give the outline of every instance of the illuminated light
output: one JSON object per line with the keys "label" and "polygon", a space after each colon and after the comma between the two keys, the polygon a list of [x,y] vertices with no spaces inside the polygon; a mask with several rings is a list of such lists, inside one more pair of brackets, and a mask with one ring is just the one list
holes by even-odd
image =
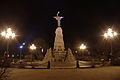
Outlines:
{"label": "illuminated light", "polygon": [[65,18],[61,16],[60,18],[63,19],[61,18]]}
{"label": "illuminated light", "polygon": [[12,56],[13,57],[15,57],[13,53]]}
{"label": "illuminated light", "polygon": [[107,33],[104,33],[104,37],[107,38],[108,37]]}
{"label": "illuminated light", "polygon": [[6,32],[11,36],[13,33],[11,32]]}
{"label": "illuminated light", "polygon": [[107,38],[112,38],[118,35],[117,32],[115,32],[110,28],[109,27],[106,33],[104,33],[104,37]]}
{"label": "illuminated light", "polygon": [[78,53],[78,51],[75,51],[75,53]]}
{"label": "illuminated light", "polygon": [[36,48],[36,47],[33,43],[30,47],[31,50],[35,50]]}
{"label": "illuminated light", "polygon": [[22,49],[24,47],[22,45],[18,48]]}
{"label": "illuminated light", "polygon": [[7,38],[11,37],[10,36],[10,34],[8,33],[4,36]]}
{"label": "illuminated light", "polygon": [[81,43],[80,49],[84,50],[85,49],[87,48],[86,45],[82,44]]}
{"label": "illuminated light", "polygon": [[117,32],[114,32],[114,36],[117,36]]}
{"label": "illuminated light", "polygon": [[10,27],[9,29],[8,27],[7,32],[12,32]]}
{"label": "illuminated light", "polygon": [[11,37],[14,38],[16,36],[15,33],[12,33]]}
{"label": "illuminated light", "polygon": [[109,32],[108,35],[109,37],[113,37],[114,36],[112,32]]}
{"label": "illuminated light", "polygon": [[11,28],[8,28],[7,31],[8,34],[11,35],[12,35],[12,33]]}
{"label": "illuminated light", "polygon": [[10,57],[9,53],[7,56],[8,57]]}
{"label": "illuminated light", "polygon": [[113,32],[111,28],[108,29],[108,33],[111,32],[109,33]]}
{"label": "illuminated light", "polygon": [[41,51],[44,52],[44,51],[43,47]]}
{"label": "illuminated light", "polygon": [[7,39],[11,37],[12,38],[14,38],[16,36],[15,33],[12,32],[11,28],[9,28],[5,31],[1,32],[1,35],[6,38],[7,38]]}
{"label": "illuminated light", "polygon": [[21,44],[24,45],[25,45],[25,43]]}
{"label": "illuminated light", "polygon": [[6,32],[4,31],[0,33],[2,34],[0,35],[5,36],[6,34]]}

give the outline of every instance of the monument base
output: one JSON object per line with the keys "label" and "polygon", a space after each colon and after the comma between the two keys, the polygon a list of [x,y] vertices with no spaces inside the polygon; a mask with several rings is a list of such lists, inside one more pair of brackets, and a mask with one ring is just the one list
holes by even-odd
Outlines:
{"label": "monument base", "polygon": [[72,52],[70,48],[67,49],[69,50],[64,51],[60,51],[52,50],[51,48],[49,49],[48,49],[46,54],[43,60],[43,61],[47,61],[48,63],[48,61],[52,62],[65,63],[72,62],[76,61],[74,56],[73,56]]}
{"label": "monument base", "polygon": [[51,66],[50,64],[51,68],[76,68],[76,61],[72,62],[51,62]]}

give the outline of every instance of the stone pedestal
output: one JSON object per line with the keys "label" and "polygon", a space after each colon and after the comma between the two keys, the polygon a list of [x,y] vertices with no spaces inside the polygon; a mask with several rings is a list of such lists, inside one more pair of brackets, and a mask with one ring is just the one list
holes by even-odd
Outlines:
{"label": "stone pedestal", "polygon": [[55,32],[56,36],[55,35],[54,47],[53,51],[51,48],[47,50],[47,52],[45,56],[44,60],[55,62],[70,62],[75,61],[75,59],[70,48],[67,49],[69,50],[65,50],[63,36],[62,32],[62,28],[60,27],[58,27]]}

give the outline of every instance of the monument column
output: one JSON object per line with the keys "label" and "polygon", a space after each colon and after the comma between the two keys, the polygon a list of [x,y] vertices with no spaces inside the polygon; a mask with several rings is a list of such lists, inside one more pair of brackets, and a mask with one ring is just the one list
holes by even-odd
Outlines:
{"label": "monument column", "polygon": [[54,50],[58,51],[62,50],[60,51],[64,51],[65,47],[64,46],[64,42],[63,37],[62,28],[60,26],[60,22],[63,17],[61,17],[58,15],[59,13],[58,11],[57,16],[53,17],[57,20],[58,23],[58,27],[55,32],[56,35],[55,36],[54,46]]}

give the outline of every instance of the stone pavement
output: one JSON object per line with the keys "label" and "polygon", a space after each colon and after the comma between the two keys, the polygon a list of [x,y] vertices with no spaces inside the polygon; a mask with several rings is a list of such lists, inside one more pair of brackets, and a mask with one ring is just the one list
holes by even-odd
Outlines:
{"label": "stone pavement", "polygon": [[110,67],[106,67],[94,68],[76,69],[14,69],[16,68],[12,69],[10,70],[12,70],[10,79],[15,80],[120,80],[120,66],[112,66]]}

